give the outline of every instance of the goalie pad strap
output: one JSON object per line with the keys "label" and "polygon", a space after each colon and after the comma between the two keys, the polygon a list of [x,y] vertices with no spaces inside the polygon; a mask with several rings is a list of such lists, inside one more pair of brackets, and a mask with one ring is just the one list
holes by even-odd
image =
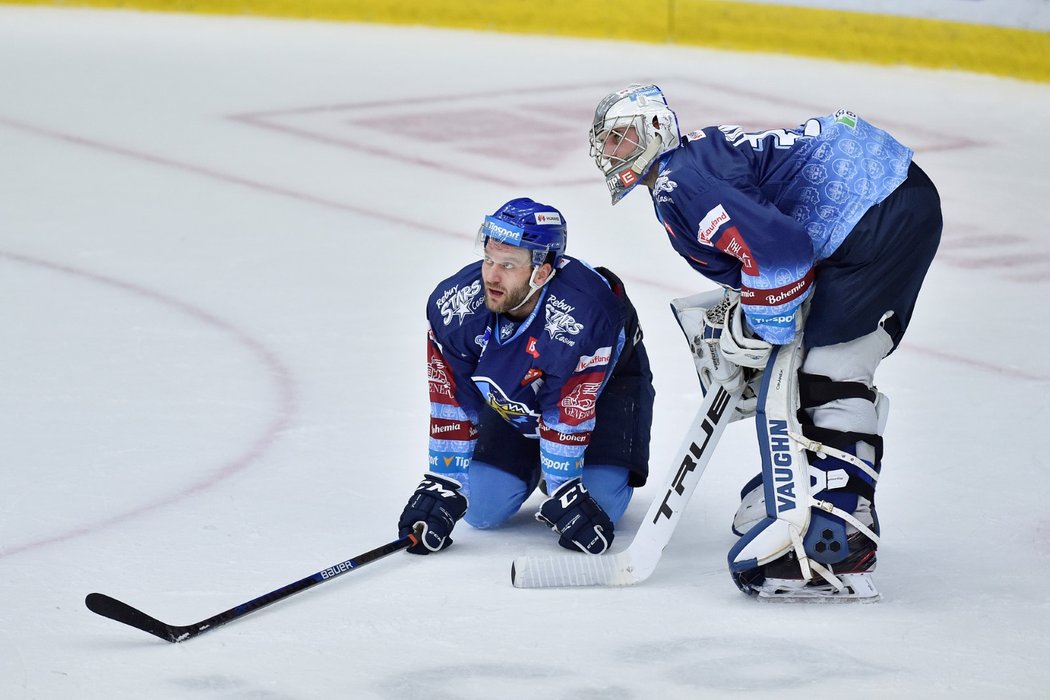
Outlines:
{"label": "goalie pad strap", "polygon": [[837,516],[850,524],[866,536],[876,544],[880,544],[880,537],[869,527],[851,514],[834,506],[831,502],[814,500],[813,505],[830,514]]}
{"label": "goalie pad strap", "polygon": [[[815,444],[823,447],[825,453],[832,454],[828,448],[833,448],[837,451],[844,451],[850,448],[858,442],[865,442],[873,447],[875,454],[875,464],[879,466],[882,462],[883,450],[883,439],[880,435],[856,432],[847,432],[803,424],[801,428],[803,435]],[[856,458],[848,459],[839,454],[831,455],[852,463]],[[806,446],[814,452],[819,451]]]}
{"label": "goalie pad strap", "polygon": [[832,401],[853,398],[864,399],[874,403],[878,395],[877,391],[861,382],[849,381],[833,381],[830,377],[799,371],[799,393],[801,408],[806,409],[816,408]]}

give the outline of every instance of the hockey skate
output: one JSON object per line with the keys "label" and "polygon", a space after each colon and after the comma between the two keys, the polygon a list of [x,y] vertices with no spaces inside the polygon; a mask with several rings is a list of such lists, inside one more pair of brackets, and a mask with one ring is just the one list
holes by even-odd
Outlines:
{"label": "hockey skate", "polygon": [[[876,602],[881,597],[871,577],[876,565],[876,543],[855,528],[849,528],[853,531],[846,538],[848,556],[834,565],[828,565],[827,570],[843,585],[839,587],[819,575],[807,581],[803,576],[796,552],[791,551],[747,576],[746,590],[761,600],[769,602],[839,603],[844,602]],[[763,519],[765,504],[761,474],[744,485],[741,494],[741,503],[731,525],[735,535],[742,537]],[[861,498],[854,516],[861,523],[877,531],[877,515],[871,502]],[[813,547],[818,551],[835,548],[838,543],[830,541],[817,541]],[[810,559],[809,564],[812,570],[814,562]],[[823,533],[829,540],[831,533]]]}
{"label": "hockey skate", "polygon": [[[876,548],[874,543],[859,531],[848,536],[849,553],[846,558],[834,565],[828,565],[826,571],[830,576],[816,576],[807,581],[803,576],[797,556],[793,551],[746,575],[751,580],[741,580],[742,587],[760,600],[768,602],[805,603],[819,603],[876,602],[881,598],[871,575],[876,565]],[[808,564],[819,573],[824,567],[812,561]]]}

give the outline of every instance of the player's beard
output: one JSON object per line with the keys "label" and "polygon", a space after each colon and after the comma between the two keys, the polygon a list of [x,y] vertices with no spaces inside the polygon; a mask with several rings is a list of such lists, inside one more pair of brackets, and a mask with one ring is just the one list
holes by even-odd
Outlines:
{"label": "player's beard", "polygon": [[485,304],[488,310],[495,313],[506,313],[514,309],[521,304],[528,296],[531,290],[527,280],[522,285],[512,288],[501,287],[498,289],[504,293],[494,300],[490,292],[490,287],[486,282],[485,287]]}

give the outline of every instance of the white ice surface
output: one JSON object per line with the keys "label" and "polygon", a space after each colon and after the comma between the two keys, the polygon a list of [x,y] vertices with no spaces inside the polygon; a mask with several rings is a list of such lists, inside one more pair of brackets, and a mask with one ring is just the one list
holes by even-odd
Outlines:
{"label": "white ice surface", "polygon": [[[369,26],[0,6],[0,652],[0,697],[41,699],[576,698],[1046,698],[1050,652],[1050,520],[1046,448],[1050,274],[1045,204],[1050,192],[1050,87],[969,74],[853,65],[669,47]],[[723,122],[771,128],[847,106],[899,135],[940,187],[946,219],[944,238],[904,345],[881,368],[877,383],[893,399],[879,507],[883,528],[878,605],[805,607],[760,605],[735,590],[724,565],[738,489],[758,468],[750,425],[731,426],[653,578],[631,589],[524,591],[510,587],[509,564],[515,555],[559,552],[549,532],[531,520],[536,495],[506,528],[485,533],[460,525],[453,549],[431,558],[398,554],[176,647],[87,611],[84,594],[101,590],[176,625],[195,622],[395,538],[396,518],[426,463],[423,300],[436,282],[472,257],[471,239],[483,215],[513,196],[528,195],[560,207],[570,222],[570,251],[622,274],[643,319],[658,389],[652,465],[658,483],[699,400],[689,358],[667,306],[669,298],[711,288],[673,254],[643,192],[614,207],[586,151],[585,134],[594,105],[606,92],[635,80],[657,80],[676,104],[685,130]],[[616,548],[627,545],[655,490],[640,489],[619,529]]]}

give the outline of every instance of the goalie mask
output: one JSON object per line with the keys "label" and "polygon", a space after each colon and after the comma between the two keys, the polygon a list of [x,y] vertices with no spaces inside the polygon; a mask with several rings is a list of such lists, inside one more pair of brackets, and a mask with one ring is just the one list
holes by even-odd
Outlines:
{"label": "goalie mask", "polygon": [[668,107],[666,99],[658,86],[633,84],[624,89],[610,94],[598,104],[590,132],[590,155],[604,174],[614,205],[644,178],[659,156],[678,147],[681,141],[676,114]]}

